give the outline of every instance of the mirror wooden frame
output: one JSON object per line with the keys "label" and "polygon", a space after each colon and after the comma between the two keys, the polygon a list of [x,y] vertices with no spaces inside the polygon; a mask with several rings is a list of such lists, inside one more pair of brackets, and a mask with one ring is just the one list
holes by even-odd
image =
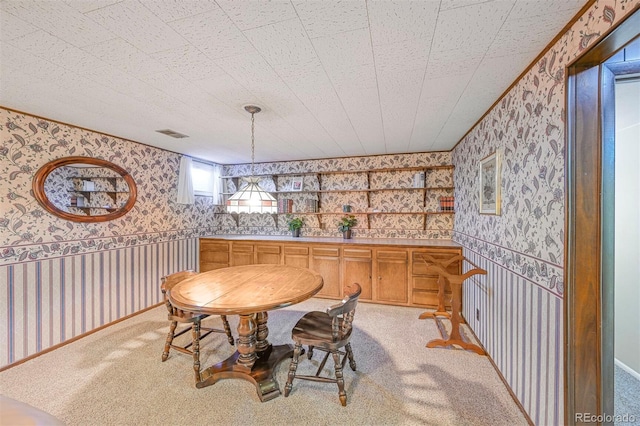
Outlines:
{"label": "mirror wooden frame", "polygon": [[[130,211],[133,207],[137,198],[137,188],[134,180],[130,174],[125,169],[106,160],[97,158],[77,156],[71,156],[54,160],[41,167],[36,173],[32,182],[32,188],[34,196],[39,203],[44,209],[58,217],[70,221],[92,223],[103,222],[113,220],[121,217]],[[129,190],[129,196],[124,206],[113,212],[104,215],[86,216],[73,214],[60,209],[49,200],[46,194],[44,185],[47,178],[56,168],[80,163],[107,168],[117,173],[124,179],[128,186]]]}

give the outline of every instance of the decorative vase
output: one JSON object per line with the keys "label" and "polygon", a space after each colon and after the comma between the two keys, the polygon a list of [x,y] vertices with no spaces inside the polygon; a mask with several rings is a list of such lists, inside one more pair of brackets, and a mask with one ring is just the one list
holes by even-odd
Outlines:
{"label": "decorative vase", "polygon": [[293,229],[292,232],[292,236],[295,237],[300,237],[300,228],[296,228],[298,229]]}
{"label": "decorative vase", "polygon": [[348,230],[343,231],[343,239],[351,239],[352,237],[352,230],[350,229],[346,229]]}

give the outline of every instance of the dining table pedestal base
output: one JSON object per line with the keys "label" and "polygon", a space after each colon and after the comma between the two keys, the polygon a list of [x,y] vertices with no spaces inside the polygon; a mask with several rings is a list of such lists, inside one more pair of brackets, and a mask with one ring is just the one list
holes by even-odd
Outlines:
{"label": "dining table pedestal base", "polygon": [[259,398],[263,402],[276,398],[281,394],[274,372],[280,362],[293,356],[293,348],[291,344],[273,345],[267,340],[269,335],[268,321],[269,311],[290,306],[308,299],[320,291],[323,286],[323,279],[320,274],[309,269],[285,265],[258,264],[222,268],[199,273],[176,284],[168,294],[169,301],[174,307],[189,312],[208,315],[239,315],[235,353],[223,361],[201,371],[198,361],[194,360],[194,367],[199,374],[196,384],[196,388],[203,388],[211,385],[222,379],[235,378],[249,381],[255,385]]}
{"label": "dining table pedestal base", "polygon": [[260,352],[256,352],[257,358],[251,369],[236,362],[240,354],[238,351],[223,361],[212,366],[201,372],[201,381],[195,384],[197,388],[201,388],[209,386],[222,379],[231,378],[239,378],[252,382],[256,387],[257,392],[261,402],[265,402],[275,398],[281,394],[279,386],[274,376],[274,370],[276,366],[286,358],[291,358],[293,353],[293,346],[289,344],[273,346],[270,343],[266,350]]}

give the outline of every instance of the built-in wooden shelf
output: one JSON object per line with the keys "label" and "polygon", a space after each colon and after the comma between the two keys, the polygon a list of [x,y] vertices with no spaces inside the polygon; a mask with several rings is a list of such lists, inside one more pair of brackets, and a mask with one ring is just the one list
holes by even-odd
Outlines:
{"label": "built-in wooden shelf", "polygon": [[[290,181],[278,182],[281,177],[294,177],[315,176],[317,180],[312,186],[317,186],[317,189],[308,189],[294,190],[289,188],[272,191],[267,191],[280,200],[285,199],[299,199],[297,195],[305,195],[304,200],[308,200],[309,194],[316,195],[318,211],[301,211],[286,213],[282,212],[273,214],[276,224],[280,215],[308,215],[320,217],[324,215],[341,215],[350,214],[367,216],[366,225],[370,230],[370,216],[383,215],[423,215],[422,230],[427,229],[427,216],[444,214],[453,215],[455,211],[426,211],[422,210],[412,211],[389,211],[383,210],[377,211],[379,206],[373,205],[370,193],[397,192],[404,191],[422,194],[421,201],[417,202],[416,208],[433,207],[429,204],[434,200],[427,197],[427,193],[438,191],[453,195],[454,186],[401,186],[380,188],[374,187],[381,184],[373,178],[378,174],[389,174],[393,175],[402,172],[424,172],[426,182],[429,171],[446,170],[454,170],[454,165],[436,165],[434,166],[419,166],[392,168],[383,168],[348,170],[331,170],[319,172],[298,172],[263,174],[254,175],[254,177],[269,177],[273,179],[276,188],[290,185]],[[361,206],[358,208],[369,207],[365,210],[348,212],[340,211],[323,211],[320,195],[325,194],[366,194],[366,201],[359,197]],[[323,177],[337,174],[366,174],[366,180],[360,179],[361,187],[343,188],[323,188],[323,183],[328,184]],[[236,189],[240,187],[240,180],[249,176],[228,175],[221,178],[234,181]],[[232,196],[233,192],[223,192],[223,196]],[[237,225],[240,216],[233,214]],[[402,184],[407,185],[405,174]],[[218,212],[214,214],[232,214],[224,212]]]}

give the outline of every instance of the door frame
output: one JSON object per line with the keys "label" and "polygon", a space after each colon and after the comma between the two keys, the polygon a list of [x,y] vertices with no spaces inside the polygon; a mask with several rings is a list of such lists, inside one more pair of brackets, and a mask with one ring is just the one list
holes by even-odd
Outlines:
{"label": "door frame", "polygon": [[613,261],[614,141],[614,78],[621,70],[607,66],[603,63],[630,42],[640,36],[637,30],[640,26],[640,7],[637,6],[622,22],[608,32],[599,42],[568,66],[566,87],[567,121],[566,128],[565,227],[566,231],[565,246],[564,342],[565,352],[565,424],[570,425],[586,423],[583,419],[575,420],[578,413],[600,416],[613,414]]}

